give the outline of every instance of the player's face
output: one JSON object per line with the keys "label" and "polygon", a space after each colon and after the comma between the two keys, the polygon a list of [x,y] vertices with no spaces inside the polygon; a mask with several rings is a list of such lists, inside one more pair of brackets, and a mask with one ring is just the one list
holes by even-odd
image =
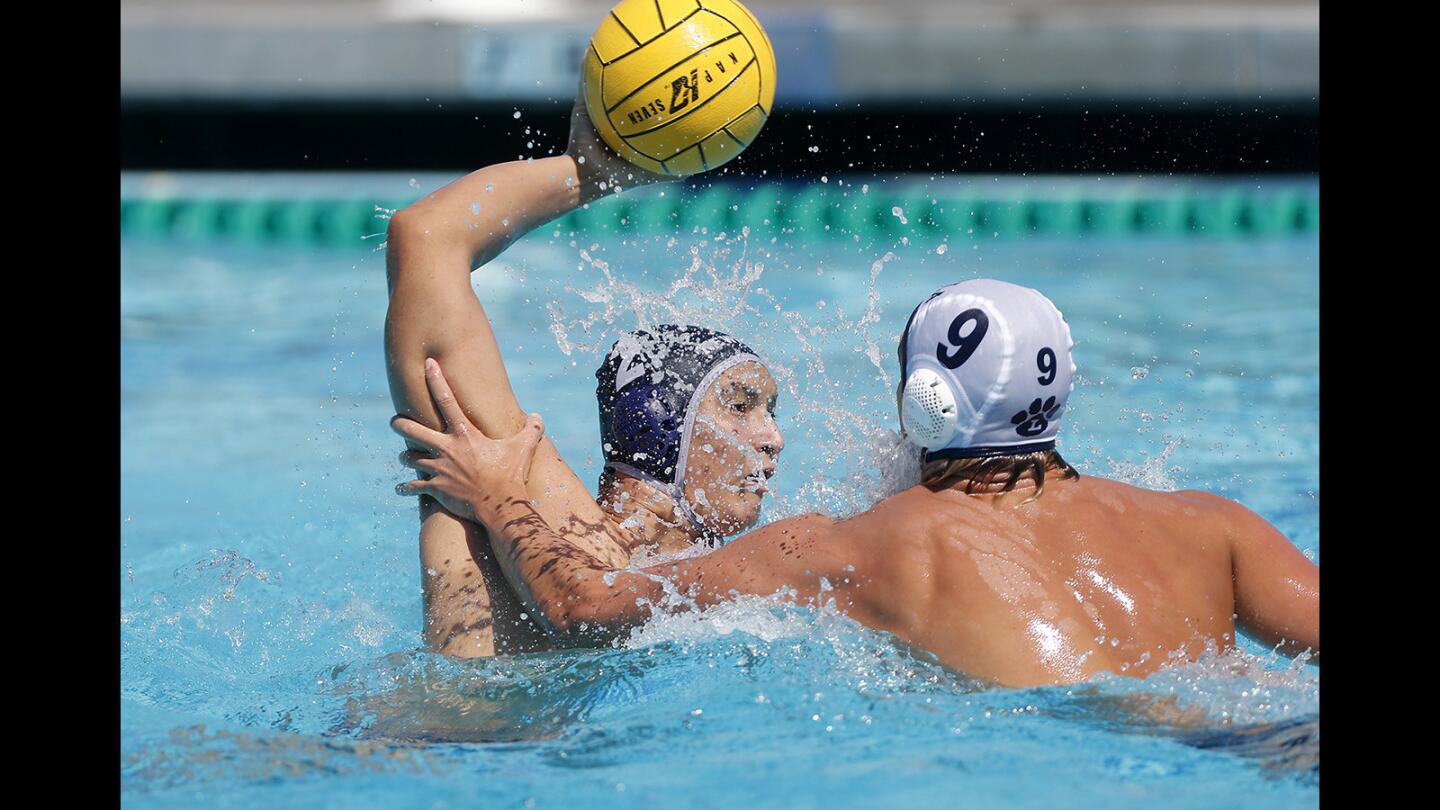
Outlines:
{"label": "player's face", "polygon": [[686,498],[706,527],[725,536],[745,530],[758,520],[762,499],[769,490],[767,481],[773,474],[784,443],[774,413],[778,390],[773,376],[758,362],[744,362],[724,371],[704,394],[698,410],[687,454],[685,481]]}

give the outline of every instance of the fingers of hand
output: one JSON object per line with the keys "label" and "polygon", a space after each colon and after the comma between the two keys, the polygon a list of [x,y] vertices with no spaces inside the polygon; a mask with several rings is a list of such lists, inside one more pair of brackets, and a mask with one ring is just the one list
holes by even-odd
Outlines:
{"label": "fingers of hand", "polygon": [[399,459],[402,465],[408,468],[433,474],[436,470],[436,459],[427,453],[414,450],[408,450],[399,454]]}
{"label": "fingers of hand", "polygon": [[544,435],[544,421],[538,414],[532,413],[527,416],[524,424],[516,438],[520,443],[524,454],[527,460],[532,456],[536,447]]}
{"label": "fingers of hand", "polygon": [[544,434],[544,421],[538,414],[531,413],[527,418],[525,426],[522,432],[522,439],[523,443],[522,454],[523,471],[528,477],[529,467],[533,462],[534,454]]}
{"label": "fingers of hand", "polygon": [[447,432],[465,433],[470,424],[464,415],[455,399],[454,395],[437,362],[432,357],[425,360],[425,377],[431,395],[447,427]]}
{"label": "fingers of hand", "polygon": [[395,490],[398,495],[407,496],[418,496],[424,494],[429,494],[428,482],[423,480],[402,482],[396,485]]}
{"label": "fingers of hand", "polygon": [[390,424],[393,431],[410,441],[427,449],[434,449],[438,447],[438,439],[444,435],[425,426],[409,418],[397,415],[390,420]]}

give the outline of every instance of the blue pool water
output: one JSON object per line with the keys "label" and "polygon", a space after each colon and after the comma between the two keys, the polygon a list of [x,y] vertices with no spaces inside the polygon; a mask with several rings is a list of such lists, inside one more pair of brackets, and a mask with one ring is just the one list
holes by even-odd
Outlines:
{"label": "blue pool water", "polygon": [[[121,245],[121,791],[133,807],[917,806],[1294,807],[1318,803],[1318,669],[1274,657],[1254,643],[1138,681],[1115,677],[1064,689],[984,690],[838,615],[752,599],[702,615],[656,619],[618,646],[458,663],[422,652],[415,504],[392,494],[400,469],[381,350],[385,263],[373,240],[348,251],[126,240]],[[1161,488],[1206,488],[1243,501],[1318,561],[1318,245],[1313,237],[1224,241],[1197,239],[997,239],[988,234],[914,234],[907,244],[769,233],[573,234],[542,228],[475,275],[523,406],[543,412],[551,438],[591,486],[599,469],[592,371],[619,330],[665,319],[723,327],[755,345],[777,369],[787,444],[764,520],[800,511],[852,512],[899,482],[871,462],[893,446],[896,337],[913,304],[942,283],[984,275],[1038,287],[1063,309],[1075,335],[1079,376],[1060,447],[1082,471]],[[1169,708],[1201,714],[1201,727],[1140,718]]]}

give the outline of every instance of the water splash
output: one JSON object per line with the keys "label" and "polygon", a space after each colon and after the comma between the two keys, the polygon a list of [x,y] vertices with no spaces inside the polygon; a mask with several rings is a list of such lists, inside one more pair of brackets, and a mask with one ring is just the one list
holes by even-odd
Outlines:
{"label": "water splash", "polygon": [[[805,481],[793,494],[775,490],[766,505],[769,520],[817,510],[842,517],[863,511],[880,499],[919,482],[918,452],[908,447],[889,423],[876,421],[875,405],[893,409],[889,399],[894,386],[881,345],[893,338],[874,333],[882,318],[881,278],[887,265],[897,258],[891,251],[872,262],[866,285],[865,309],[859,317],[849,318],[841,307],[823,308],[808,318],[761,284],[769,267],[783,265],[762,246],[752,244],[748,227],[736,234],[700,239],[684,249],[684,263],[659,289],[642,274],[619,277],[605,258],[586,248],[579,248],[580,272],[596,279],[592,285],[569,284],[564,290],[579,299],[581,307],[568,309],[557,301],[549,305],[549,331],[562,353],[589,355],[595,364],[621,332],[666,323],[684,323],[718,329],[754,343],[784,393],[778,411],[794,415],[782,426],[790,442],[798,430],[799,440],[818,451],[827,466],[809,470]],[[874,372],[868,379],[834,372],[825,355],[847,349],[865,356]]]}
{"label": "water splash", "polygon": [[1187,444],[1183,437],[1167,439],[1164,447],[1159,454],[1138,463],[1108,459],[1111,468],[1109,477],[1118,481],[1151,490],[1172,491],[1180,489],[1180,485],[1172,475],[1181,475],[1185,472],[1180,466],[1170,464],[1170,460],[1176,449]]}

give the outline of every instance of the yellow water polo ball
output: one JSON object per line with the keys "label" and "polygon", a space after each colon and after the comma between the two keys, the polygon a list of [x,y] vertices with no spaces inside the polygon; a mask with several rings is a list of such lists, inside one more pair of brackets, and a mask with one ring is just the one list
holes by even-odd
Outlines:
{"label": "yellow water polo ball", "polygon": [[592,38],[583,65],[584,99],[591,121],[607,145],[630,162],[653,172],[682,176],[713,169],[734,158],[756,139],[772,109],[776,78],[774,53],[766,34],[749,10],[735,0],[622,0],[608,14]]}

